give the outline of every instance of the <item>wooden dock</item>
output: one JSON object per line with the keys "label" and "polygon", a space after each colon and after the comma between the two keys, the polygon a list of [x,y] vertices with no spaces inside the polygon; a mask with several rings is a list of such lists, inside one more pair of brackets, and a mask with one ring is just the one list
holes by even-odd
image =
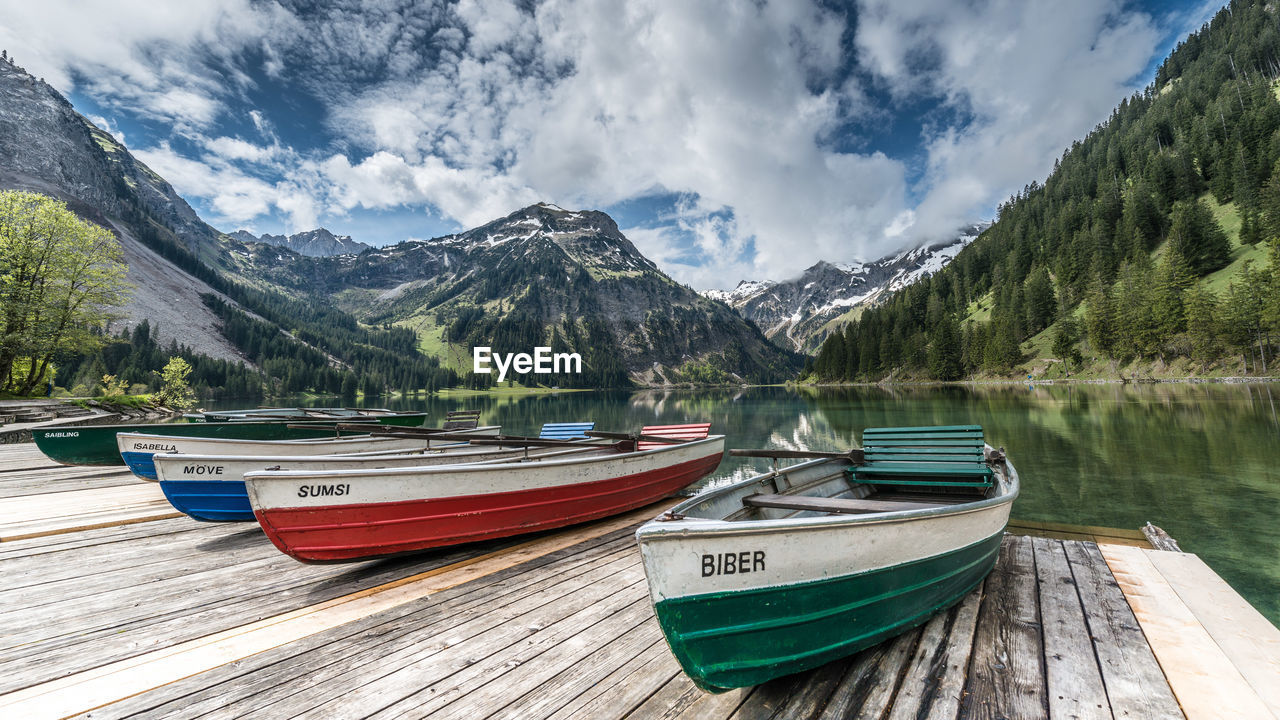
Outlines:
{"label": "wooden dock", "polygon": [[[906,635],[816,670],[718,696],[701,693],[680,671],[653,618],[633,531],[664,506],[566,530],[389,560],[342,565],[304,566],[278,552],[253,523],[201,524],[147,503],[156,486],[116,470],[54,467],[28,444],[0,448],[0,718],[86,717],[529,718],[1173,718],[1280,718],[1280,633],[1194,556],[1090,540],[1007,535],[994,573],[960,604]],[[43,505],[48,517],[31,517]]]}

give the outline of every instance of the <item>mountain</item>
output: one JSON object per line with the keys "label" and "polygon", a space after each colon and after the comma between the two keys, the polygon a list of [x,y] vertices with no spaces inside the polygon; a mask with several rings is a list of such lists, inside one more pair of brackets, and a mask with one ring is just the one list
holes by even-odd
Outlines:
{"label": "mountain", "polygon": [[169,246],[197,254],[214,252],[220,233],[201,221],[193,209],[158,175],[126,151],[114,138],[82,117],[54,88],[30,75],[7,58],[0,58],[0,188],[38,191],[62,199],[78,214],[113,229],[119,236],[129,268],[129,281],[135,286],[130,303],[124,309],[126,325],[148,319],[164,342],[175,339],[206,355],[232,360],[243,360],[243,356],[217,329],[221,321],[201,302],[200,294],[219,292],[166,259],[155,248]]}
{"label": "mountain", "polygon": [[[134,290],[111,334],[132,326],[131,349],[61,359],[59,381],[69,387],[78,367],[80,381],[95,382],[104,372],[117,373],[129,383],[153,383],[171,342],[190,348],[194,381],[215,393],[232,384],[251,393],[311,390],[338,392],[348,385],[379,393],[386,387],[425,388],[456,381],[456,376],[439,368],[437,361],[419,354],[412,331],[363,327],[324,298],[283,287],[245,270],[272,262],[282,265],[303,260],[295,251],[256,242],[246,244],[207,225],[161,176],[136,159],[122,144],[79,114],[55,89],[25,72],[6,56],[0,56],[0,189],[32,190],[61,199],[77,215],[111,229],[120,240]],[[262,373],[245,372],[246,363]]]}
{"label": "mountain", "polygon": [[[607,214],[596,211],[572,211],[544,203],[527,207],[472,230],[428,240],[410,240],[351,256],[274,260],[268,257],[246,269],[276,283],[336,298],[339,307],[371,324],[391,323],[416,330],[425,348],[460,370],[471,369],[470,347],[486,344],[501,352],[530,352],[539,344],[580,353],[594,384],[610,385],[629,380],[645,384],[760,381],[782,377],[795,362],[763,337],[756,327],[724,307],[673,281],[637,250]],[[576,384],[574,378],[557,378],[557,384]]]}
{"label": "mountain", "polygon": [[1261,0],[1234,0],[1197,31],[1184,39],[1158,67],[1152,84],[1124,99],[1100,125],[1068,147],[1043,182],[1032,181],[999,207],[998,220],[940,271],[910,285],[829,336],[811,366],[811,377],[824,380],[955,379],[966,377],[1142,378],[1275,373],[1276,338],[1280,335],[1280,129],[1280,101],[1276,94],[1280,52],[1280,6]]}
{"label": "mountain", "polygon": [[323,229],[286,237],[220,232],[203,221],[169,184],[111,136],[85,119],[54,89],[5,58],[0,60],[0,188],[28,189],[59,197],[76,213],[115,231],[124,247],[135,294],[124,310],[128,326],[148,320],[151,340],[176,341],[208,356],[255,363],[285,391],[314,389],[335,392],[351,375],[369,392],[391,387],[412,389],[450,382],[437,367],[442,360],[460,375],[471,375],[470,347],[485,344],[500,352],[531,352],[539,344],[583,355],[583,374],[553,377],[549,384],[585,386],[776,380],[793,374],[798,364],[732,311],[671,280],[637,250],[605,213],[571,212],[552,205],[534,205],[473,230],[430,240],[414,240],[353,255],[309,256],[341,248],[348,253],[364,246]]}
{"label": "mountain", "polygon": [[805,270],[798,278],[782,282],[762,281],[743,281],[730,291],[709,290],[702,293],[706,297],[724,302],[761,328],[767,336],[776,343],[800,351],[810,351],[820,345],[832,329],[860,313],[861,309],[881,302],[886,295],[938,271],[991,224],[979,223],[962,229],[954,239],[915,248],[865,264],[838,265],[822,261]]}
{"label": "mountain", "polygon": [[316,257],[324,257],[347,254],[357,254],[372,247],[364,243],[353,240],[349,235],[335,235],[324,227],[309,231],[297,233],[288,236],[266,234],[256,236],[245,230],[237,230],[228,236],[244,243],[264,243],[287,248],[301,255]]}

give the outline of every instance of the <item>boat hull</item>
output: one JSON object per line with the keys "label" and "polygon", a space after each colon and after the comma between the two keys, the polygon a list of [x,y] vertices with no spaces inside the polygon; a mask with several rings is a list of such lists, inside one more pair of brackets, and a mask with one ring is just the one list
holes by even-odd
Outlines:
{"label": "boat hull", "polygon": [[166,498],[174,508],[197,520],[213,522],[253,521],[255,517],[248,500],[243,480],[226,480],[180,481],[160,481],[160,486]]}
{"label": "boat hull", "polygon": [[457,451],[408,455],[382,455],[375,458],[331,456],[317,457],[240,457],[161,454],[153,459],[161,489],[173,507],[195,519],[205,521],[253,521],[255,517],[243,480],[244,474],[274,466],[289,470],[323,471],[363,467],[418,467],[471,462],[500,462],[523,458],[523,451],[498,448],[481,450],[459,443]]}
{"label": "boat hull", "polygon": [[780,676],[808,670],[873,645],[923,623],[976,587],[993,567],[1019,485],[1012,465],[1000,468],[992,494],[970,502],[947,503],[890,511],[839,514],[807,509],[793,514],[771,511],[749,519],[739,517],[747,497],[778,492],[778,487],[810,488],[833,487],[842,482],[847,461],[819,460],[718,488],[681,503],[670,514],[645,524],[636,533],[656,614],[669,646],[684,670],[699,687],[714,692],[755,685]]}
{"label": "boat hull", "polygon": [[[585,460],[557,460],[544,463],[511,465],[451,466],[419,473],[390,471],[382,476],[336,473],[250,473],[245,476],[250,499],[261,526],[280,550],[303,562],[350,561],[529,533],[598,519],[647,505],[673,494],[715,470],[723,457],[723,436],[715,437],[666,449]],[[315,496],[316,492],[341,494],[342,502]]]}
{"label": "boat hull", "polygon": [[[79,426],[32,430],[33,438],[40,450],[53,461],[68,465],[125,465],[116,444],[116,432],[130,432],[172,436],[217,437],[256,440],[282,440],[333,437],[337,435],[355,435],[360,433],[342,431],[337,433],[334,428],[335,421],[306,422],[316,427],[296,428],[287,427],[293,422],[277,421],[259,422],[189,423]],[[379,423],[400,426],[419,426],[425,422],[426,413],[414,415],[379,417]]]}
{"label": "boat hull", "polygon": [[[714,693],[759,684],[773,678],[814,668],[874,645],[921,624],[941,610],[953,605],[979,584],[992,568],[998,555],[1002,532],[967,547],[886,568],[814,581],[669,599],[655,603],[655,614],[673,652],[688,675],[703,689]],[[725,618],[753,618],[750,622],[726,625]]]}
{"label": "boat hull", "polygon": [[[122,433],[117,433],[117,446],[120,456],[135,475],[146,480],[159,480],[153,459],[155,454],[212,455],[240,456],[251,455],[295,457],[383,452],[393,453],[420,449],[430,445],[434,447],[465,447],[465,443],[454,441],[431,441],[425,437],[363,436],[336,438],[330,436],[307,439],[261,440],[233,438],[186,436],[169,436],[159,438],[149,433]],[[484,426],[473,430],[461,431],[461,434],[496,435],[500,430],[500,426]],[[242,473],[233,477],[240,480]]]}

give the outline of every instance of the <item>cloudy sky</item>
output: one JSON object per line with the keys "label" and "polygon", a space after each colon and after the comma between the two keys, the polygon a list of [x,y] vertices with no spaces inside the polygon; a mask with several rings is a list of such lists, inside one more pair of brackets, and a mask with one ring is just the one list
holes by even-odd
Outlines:
{"label": "cloudy sky", "polygon": [[1043,179],[1065,147],[1105,118],[1120,99],[1150,82],[1156,65],[1181,38],[1207,20],[1220,3],[1098,0],[873,0],[845,3],[826,0],[503,0],[331,2],[322,5],[224,0],[184,3],[0,0],[0,45],[171,182],[211,224],[225,231],[296,232],[321,226],[375,245],[440,235],[477,225],[537,201],[608,211],[637,246],[673,276],[697,288],[730,287],[742,278],[786,278],[821,259],[839,262],[874,259],[908,246],[945,238],[963,223],[992,216],[996,204],[1034,179]]}

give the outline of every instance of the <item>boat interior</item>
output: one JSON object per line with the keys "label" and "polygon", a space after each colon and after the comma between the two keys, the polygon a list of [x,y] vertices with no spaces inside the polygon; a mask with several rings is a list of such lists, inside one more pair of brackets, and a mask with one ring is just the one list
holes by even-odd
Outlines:
{"label": "boat interior", "polygon": [[[763,475],[704,494],[676,511],[685,516],[734,521],[751,521],[847,515],[862,515],[948,507],[997,497],[1011,491],[1010,472],[1001,452],[986,446],[980,426],[948,426],[933,428],[877,428],[864,431],[862,448],[844,456],[821,459],[776,469]],[[741,453],[767,457],[766,451],[748,451]]]}

